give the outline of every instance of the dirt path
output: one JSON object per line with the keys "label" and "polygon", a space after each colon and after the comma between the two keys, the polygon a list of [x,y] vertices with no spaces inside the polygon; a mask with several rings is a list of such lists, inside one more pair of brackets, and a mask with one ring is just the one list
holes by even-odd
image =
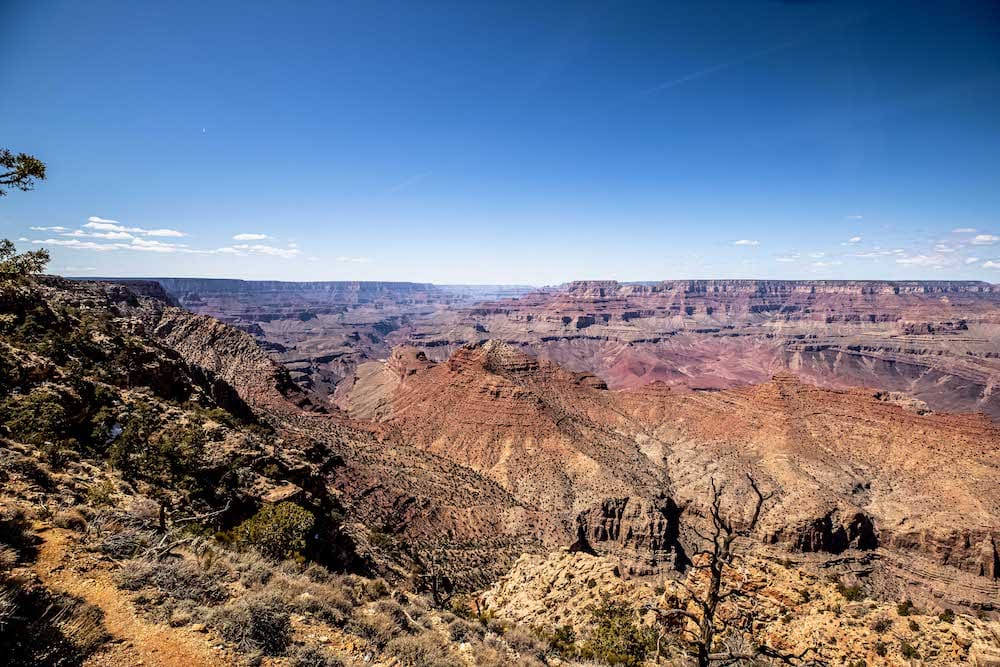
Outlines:
{"label": "dirt path", "polygon": [[225,651],[214,649],[210,636],[194,632],[186,628],[173,628],[145,621],[137,615],[134,607],[124,594],[116,589],[108,572],[99,569],[78,573],[74,572],[70,548],[74,537],[69,530],[50,528],[39,532],[43,541],[34,569],[47,587],[74,595],[100,608],[105,614],[104,621],[106,628],[113,638],[108,647],[87,659],[84,667],[213,667],[235,664]]}

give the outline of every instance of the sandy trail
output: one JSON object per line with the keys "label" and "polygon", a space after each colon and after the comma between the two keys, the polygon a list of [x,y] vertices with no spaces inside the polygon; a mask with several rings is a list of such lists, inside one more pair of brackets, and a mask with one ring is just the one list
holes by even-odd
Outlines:
{"label": "sandy trail", "polygon": [[187,628],[173,628],[143,620],[126,596],[116,589],[108,572],[98,570],[82,573],[73,573],[70,548],[75,536],[69,530],[50,528],[39,532],[43,540],[34,569],[45,585],[51,589],[74,595],[99,608],[104,612],[104,625],[113,638],[105,649],[89,657],[84,663],[85,667],[134,667],[138,666],[187,667],[215,667],[235,663],[223,650],[214,649],[209,636],[194,632]]}

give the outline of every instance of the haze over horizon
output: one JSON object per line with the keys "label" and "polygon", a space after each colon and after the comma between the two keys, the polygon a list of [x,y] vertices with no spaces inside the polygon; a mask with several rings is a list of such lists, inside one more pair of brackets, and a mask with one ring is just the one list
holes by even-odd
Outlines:
{"label": "haze over horizon", "polygon": [[1000,280],[1000,11],[995,3],[802,2],[690,3],[550,3],[542,7],[489,7],[463,3],[303,3],[294,9],[232,2],[144,5],[112,1],[5,4],[0,11],[0,137],[10,150],[31,152],[47,163],[50,175],[33,193],[0,199],[0,236],[52,251],[51,272],[83,276],[172,276],[296,280],[385,280],[463,284],[557,284],[576,279],[656,280],[678,278],[945,279]]}

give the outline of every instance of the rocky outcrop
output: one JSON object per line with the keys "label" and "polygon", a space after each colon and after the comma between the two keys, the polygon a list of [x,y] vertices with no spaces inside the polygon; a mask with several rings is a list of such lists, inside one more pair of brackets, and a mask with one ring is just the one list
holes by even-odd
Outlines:
{"label": "rocky outcrop", "polygon": [[864,550],[872,550],[877,548],[879,543],[878,535],[871,518],[858,511],[844,513],[834,510],[818,518],[799,525],[783,527],[767,536],[770,543],[784,544],[796,551],[807,553],[816,552],[839,554],[849,549]]}
{"label": "rocky outcrop", "polygon": [[689,558],[680,541],[681,517],[682,510],[667,496],[652,499],[624,498],[607,499],[598,506],[579,514],[576,519],[577,535],[571,550],[615,557],[619,560],[622,573],[633,575],[657,574],[669,570],[682,571],[689,563]]}

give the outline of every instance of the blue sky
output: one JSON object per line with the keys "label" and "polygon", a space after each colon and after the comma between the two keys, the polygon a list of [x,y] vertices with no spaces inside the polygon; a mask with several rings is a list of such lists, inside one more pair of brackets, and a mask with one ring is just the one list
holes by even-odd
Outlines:
{"label": "blue sky", "polygon": [[37,154],[48,163],[50,178],[35,191],[0,198],[0,234],[53,251],[52,271],[72,275],[174,275],[282,279],[361,279],[548,284],[583,278],[646,280],[693,277],[1000,279],[1000,10],[995,2],[570,2],[147,2],[85,2],[0,2],[0,145]]}

